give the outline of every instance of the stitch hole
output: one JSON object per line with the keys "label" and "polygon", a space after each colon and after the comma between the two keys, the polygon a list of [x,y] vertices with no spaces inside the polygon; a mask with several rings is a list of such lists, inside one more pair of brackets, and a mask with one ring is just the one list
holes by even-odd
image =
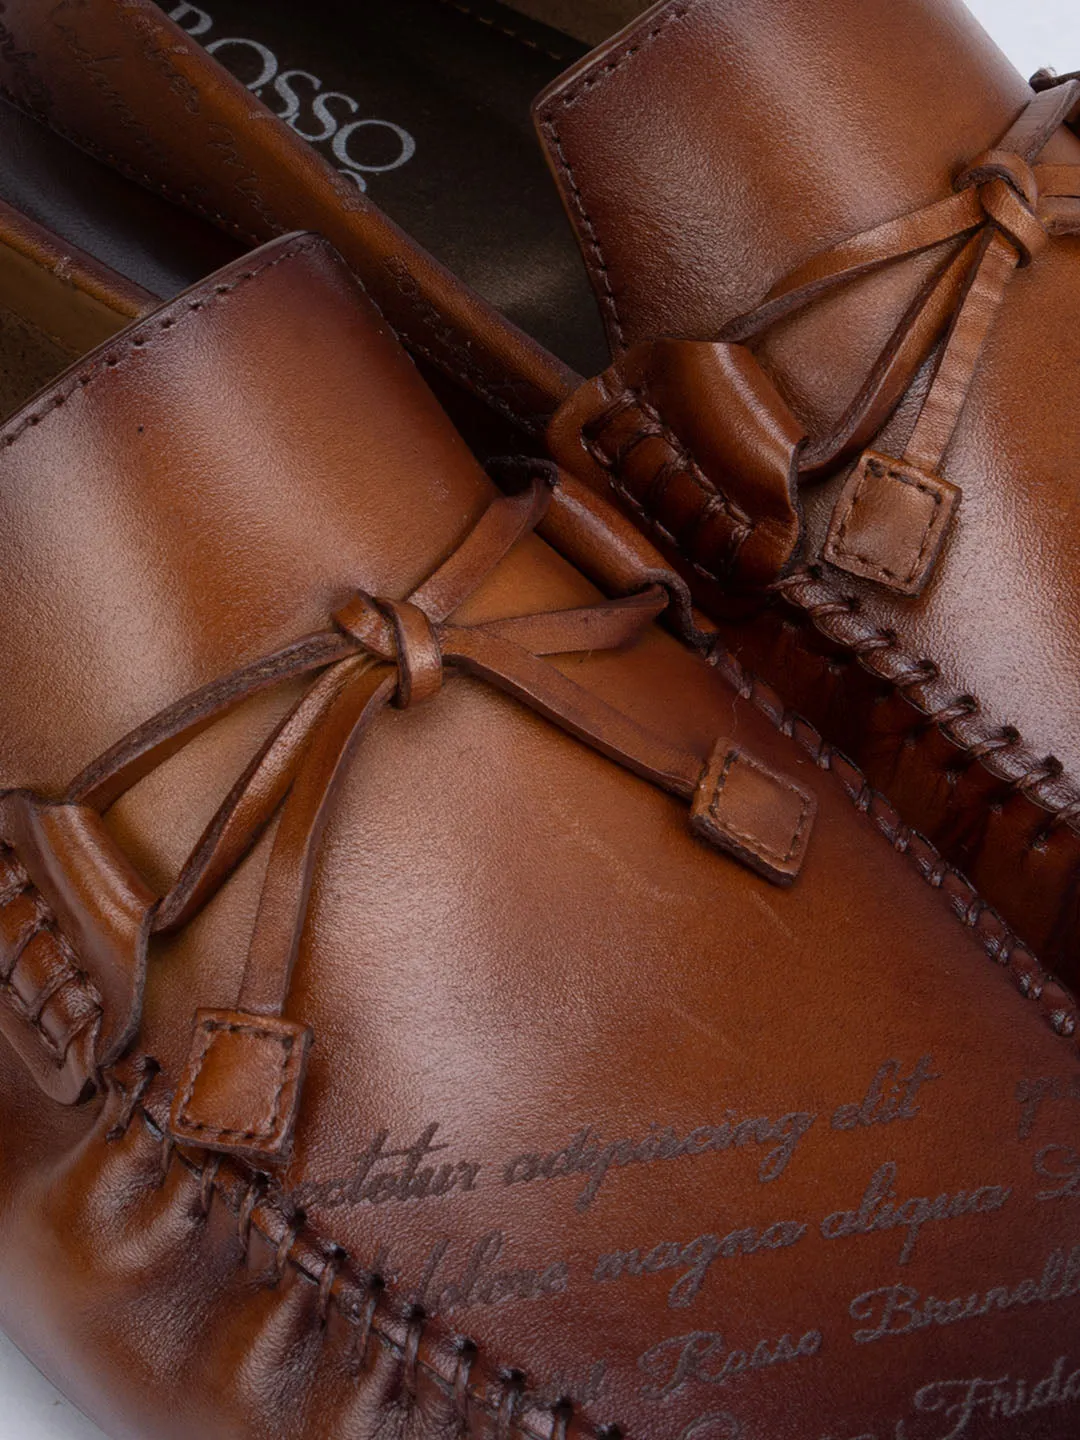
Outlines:
{"label": "stitch hole", "polygon": [[502,1391],[498,1410],[495,1435],[497,1440],[510,1440],[519,1404],[525,1390],[526,1378],[523,1372],[517,1369],[508,1369],[501,1372],[498,1378]]}
{"label": "stitch hole", "polygon": [[[1010,788],[1014,792],[1028,795],[1039,790],[1044,785],[1060,779],[1064,773],[1064,765],[1055,755],[1048,755],[1030,766],[1024,773],[1015,780]],[[1056,817],[1049,822],[1051,826],[1056,823]],[[1019,732],[1016,732],[1019,740]]]}
{"label": "stitch hole", "polygon": [[406,1314],[407,1329],[403,1360],[403,1383],[405,1404],[410,1407],[415,1404],[417,1393],[419,1351],[427,1316],[422,1306],[412,1306]]}
{"label": "stitch hole", "polygon": [[[160,1064],[150,1056],[145,1056],[138,1066],[138,1078],[128,1093],[116,1122],[106,1133],[105,1138],[107,1142],[115,1142],[121,1139],[128,1131],[140,1104],[152,1081],[160,1071]],[[114,1085],[119,1094],[124,1092],[115,1082],[115,1077],[111,1077],[110,1084]]]}
{"label": "stitch hole", "polygon": [[264,1173],[259,1172],[254,1175],[245,1192],[239,1208],[237,1220],[237,1237],[243,1253],[247,1255],[250,1243],[254,1210],[268,1187],[269,1179]]}
{"label": "stitch hole", "polygon": [[878,651],[898,648],[898,637],[896,631],[890,628],[884,628],[853,643],[852,649],[856,656],[870,655]]}
{"label": "stitch hole", "polygon": [[562,1397],[552,1408],[552,1426],[550,1440],[567,1440],[569,1425],[573,1418],[574,1408],[573,1401],[567,1397]]}
{"label": "stitch hole", "polygon": [[317,1310],[319,1324],[325,1326],[328,1317],[334,1284],[347,1257],[342,1246],[334,1245],[331,1249],[320,1275],[318,1291]]}
{"label": "stitch hole", "polygon": [[979,704],[973,695],[966,694],[958,697],[951,703],[928,715],[923,728],[927,730],[936,726],[940,729],[947,730],[957,721],[975,718],[979,712]]}
{"label": "stitch hole", "polygon": [[601,1427],[596,1432],[597,1440],[624,1440],[624,1430],[619,1424],[609,1424]]}
{"label": "stitch hole", "polygon": [[175,1142],[171,1135],[165,1134],[163,1138],[162,1149],[159,1171],[156,1181],[156,1188],[160,1189],[165,1185],[172,1160],[175,1154]]}
{"label": "stitch hole", "polygon": [[972,758],[977,760],[1014,747],[1021,742],[1020,732],[1013,726],[1007,725],[1000,728],[996,735],[991,736],[969,747],[969,754]]}
{"label": "stitch hole", "polygon": [[358,1379],[366,1366],[376,1312],[386,1287],[386,1282],[381,1275],[373,1273],[367,1277],[366,1286],[367,1294],[363,1307],[357,1307],[354,1313],[359,1327],[353,1358],[354,1373]]}
{"label": "stitch hole", "polygon": [[297,1210],[286,1223],[276,1249],[269,1281],[270,1288],[274,1288],[282,1282],[286,1272],[290,1254],[300,1231],[306,1223],[306,1216],[303,1210]]}
{"label": "stitch hole", "polygon": [[213,1198],[215,1182],[220,1169],[221,1160],[219,1156],[211,1156],[204,1166],[201,1177],[198,1202],[198,1213],[204,1220],[209,1218]]}
{"label": "stitch hole", "polygon": [[453,1396],[455,1412],[463,1427],[468,1425],[470,1405],[469,1385],[472,1371],[478,1356],[478,1346],[474,1341],[466,1337],[460,1337],[457,1342],[457,1357],[453,1385]]}
{"label": "stitch hole", "polygon": [[940,679],[940,670],[938,665],[930,659],[922,658],[915,663],[908,675],[895,681],[895,685],[902,693],[920,686],[933,683]]}

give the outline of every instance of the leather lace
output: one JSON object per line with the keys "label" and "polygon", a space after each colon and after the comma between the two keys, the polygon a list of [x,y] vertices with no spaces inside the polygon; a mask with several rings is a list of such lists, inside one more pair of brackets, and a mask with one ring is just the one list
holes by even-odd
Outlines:
{"label": "leather lace", "polygon": [[239,1010],[279,1016],[284,1008],[305,922],[315,856],[335,785],[361,738],[391,705],[404,709],[434,701],[446,682],[469,675],[491,684],[616,763],[683,800],[692,799],[708,757],[689,752],[653,733],[555,669],[546,657],[615,649],[634,641],[669,603],[662,586],[578,608],[524,615],[476,624],[454,624],[453,616],[514,545],[533,531],[549,507],[551,481],[535,476],[522,493],[496,498],[461,546],[404,601],[358,593],[336,614],[334,628],[307,636],[172,705],[120,741],[75,781],[64,800],[101,811],[198,733],[256,693],[308,674],[314,681],[262,746],[215,814],[153,918],[154,931],[175,931],[205,906],[280,812],[238,999]]}
{"label": "leather lace", "polygon": [[898,404],[917,369],[942,337],[946,339],[902,461],[930,474],[939,469],[963,408],[983,346],[1017,267],[1035,263],[1052,236],[1080,234],[1080,166],[1035,163],[1049,139],[1080,103],[1080,81],[1070,79],[1036,95],[999,143],[975,159],[955,180],[953,195],[854,236],[806,261],[781,280],[758,306],[728,324],[718,338],[729,343],[744,343],[845,285],[924,252],[945,249],[945,259],[918,292],[897,325],[855,398],[832,430],[804,446],[799,461],[800,475],[809,478],[835,468],[841,460],[864,449]]}

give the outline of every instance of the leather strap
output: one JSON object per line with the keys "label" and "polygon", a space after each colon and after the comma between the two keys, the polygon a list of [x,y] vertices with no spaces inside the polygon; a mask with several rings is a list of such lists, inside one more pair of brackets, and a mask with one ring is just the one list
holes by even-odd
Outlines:
{"label": "leather strap", "polygon": [[[795,561],[803,538],[797,486],[832,473],[861,454],[835,510],[822,558],[906,595],[919,594],[929,579],[961,495],[940,473],[984,347],[1016,268],[1036,264],[1053,236],[1080,234],[1080,166],[1036,163],[1051,135],[1080,112],[1080,79],[1065,77],[1037,93],[997,145],[976,158],[956,178],[953,194],[847,239],[807,260],[779,281],[756,307],[728,323],[713,342],[664,339],[636,347],[569,400],[552,422],[549,438],[555,458],[620,496],[656,533],[661,545],[691,564],[710,604],[723,604],[719,591],[753,593],[780,579]],[[910,303],[844,414],[828,432],[807,439],[747,345],[768,330],[867,275],[932,251],[942,258]],[[933,378],[904,453],[896,458],[867,449],[939,343]]]}
{"label": "leather strap", "polygon": [[[302,1022],[286,1017],[292,973],[302,939],[319,842],[340,780],[366,733],[389,709],[435,703],[446,682],[467,675],[493,685],[610,760],[689,804],[694,831],[777,885],[792,883],[802,864],[814,814],[814,797],[721,739],[709,755],[691,752],[652,732],[563,673],[546,657],[617,649],[633,643],[670,606],[670,590],[658,581],[596,604],[472,624],[455,624],[453,616],[517,544],[546,522],[558,476],[545,466],[518,493],[497,497],[456,550],[407,597],[398,600],[358,592],[334,615],[334,628],[299,640],[168,707],[113,746],[73,782],[58,809],[95,819],[146,774],[231,710],[270,686],[311,674],[313,681],[248,764],[194,848],[170,892],[158,901],[143,889],[140,966],[120,967],[118,1010],[128,1037],[138,1022],[147,936],[187,925],[227,881],[276,816],[278,820],[235,1009],[197,1012],[189,1063],[175,1095],[171,1124],[175,1138],[272,1163],[289,1154],[311,1033]],[[643,573],[635,558],[628,571],[640,585]],[[136,967],[138,984],[124,987]],[[102,1032],[116,1039],[106,1017]]]}
{"label": "leather strap", "polygon": [[987,338],[1016,268],[1035,263],[1053,235],[1080,234],[1080,167],[1033,164],[1053,133],[1070,117],[1080,100],[1080,82],[1070,81],[1036,95],[997,146],[976,158],[956,179],[953,196],[853,237],[811,259],[779,282],[762,304],[724,329],[723,340],[744,341],[863,275],[939,246],[959,244],[902,319],[853,404],[833,431],[807,447],[801,458],[801,477],[831,471],[884,422],[932,345],[944,335],[944,344],[905,453],[896,460],[870,452],[858,463],[838,501],[823,552],[829,562],[906,594],[918,594],[927,583],[960,494],[939,475]]}

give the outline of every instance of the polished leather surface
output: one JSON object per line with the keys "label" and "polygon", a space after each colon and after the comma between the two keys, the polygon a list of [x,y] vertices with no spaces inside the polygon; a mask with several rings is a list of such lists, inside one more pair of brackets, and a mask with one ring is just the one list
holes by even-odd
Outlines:
{"label": "polished leather surface", "polygon": [[[0,1038],[0,1314],[15,1339],[110,1433],[126,1437],[612,1437],[778,1440],[858,1435],[1066,1437],[1080,1408],[1076,1191],[1080,1122],[1075,1009],[986,908],[804,725],[784,734],[777,699],[653,625],[618,651],[555,657],[558,673],[703,763],[720,740],[753,763],[737,802],[742,822],[761,815],[760,776],[785,776],[816,801],[817,817],[796,882],[780,889],[691,831],[685,805],[480,678],[457,678],[363,734],[340,777],[314,867],[286,1016],[313,1034],[290,1158],[256,1165],[164,1138],[195,1022],[225,1025],[260,958],[248,950],[275,834],[269,832],[192,922],[152,943],[137,1037],[78,1107],[48,1097],[19,1049]],[[0,783],[60,797],[88,765],[77,794],[113,793],[98,757],[159,709],[329,623],[357,592],[401,600],[465,545],[497,493],[439,411],[383,320],[324,243],[301,235],[260,250],[110,343],[2,430],[0,556],[10,602],[0,645],[10,686],[0,719]],[[542,532],[516,543],[454,619],[469,626],[600,603],[593,575],[623,595],[660,586],[693,641],[678,584],[630,527],[563,479]],[[109,840],[159,895],[298,692],[259,693],[147,775],[107,812]],[[51,909],[35,931],[63,942],[31,975],[5,928],[3,1014],[30,1034],[56,986],[103,984],[85,935],[70,973],[71,927]],[[73,878],[100,840],[81,820],[48,843]],[[6,857],[5,890],[30,896]],[[431,671],[411,639],[414,684]]]}
{"label": "polished leather surface", "polygon": [[[847,538],[854,486],[841,498],[844,474],[801,484],[805,537],[766,613],[725,628],[728,644],[860,763],[914,824],[940,843],[1049,962],[1074,979],[1080,966],[1080,767],[1076,614],[1080,601],[1074,461],[1080,442],[1072,386],[1080,356],[1075,310],[1080,241],[1058,233],[1012,277],[955,399],[963,403],[932,491],[918,492],[922,471],[858,512],[865,528]],[[952,195],[955,180],[997,145],[1033,96],[960,3],[949,0],[813,0],[675,0],[656,9],[557,83],[538,106],[539,128],[585,250],[614,351],[657,337],[732,338],[735,318],[759,304],[789,272],[836,244]],[[949,253],[940,246],[855,279],[753,338],[754,352],[814,443],[834,427],[868,377],[897,322]],[[680,512],[658,483],[645,517],[716,616],[725,608],[715,577],[724,554],[695,526],[679,529]],[[925,368],[873,450],[901,457],[929,379]],[[1067,168],[1080,161],[1080,141],[1062,126],[1038,156],[1040,164]],[[985,197],[990,234],[1008,235],[1007,189]],[[820,576],[800,567],[825,558]],[[705,493],[715,510],[724,486]]]}
{"label": "polished leather surface", "polygon": [[[922,597],[899,596],[843,569],[808,577],[797,562],[823,555],[843,478],[799,487],[806,526],[778,600],[747,624],[745,603],[732,607],[724,563],[743,516],[774,512],[778,495],[729,496],[699,457],[674,447],[677,474],[618,476],[554,441],[561,459],[619,499],[693,582],[700,602],[728,624],[727,641],[868,771],[913,822],[960,864],[1050,963],[1076,977],[1078,838],[1074,629],[1060,619],[1075,601],[1071,471],[1075,420],[1066,384],[1077,333],[1070,311],[1076,240],[1058,238],[1011,282],[977,367],[940,480],[963,493],[958,515],[931,535],[902,504],[889,513],[934,563],[923,570],[881,525],[832,556],[873,554],[877,574],[902,574]],[[707,338],[760,300],[794,265],[883,220],[906,215],[949,194],[955,176],[1002,136],[1032,95],[958,3],[908,0],[872,12],[854,0],[695,2],[664,5],[557,85],[538,112],[617,349],[660,335]],[[468,297],[352,192],[347,197],[313,155],[146,4],[43,7],[9,0],[6,84],[21,102],[153,187],[181,188],[188,204],[253,237],[302,223],[329,231],[397,323],[414,354],[502,416],[535,429],[573,384],[573,376]],[[919,256],[839,290],[755,342],[760,362],[810,435],[829,427],[859,387],[902,311],[934,266]],[[722,426],[708,386],[684,397],[693,437]],[[1080,147],[1064,130],[1053,138],[1042,159],[1072,164]],[[912,429],[912,405],[902,405],[893,432],[873,439],[887,448]],[[480,444],[499,447],[500,438],[449,398]]]}

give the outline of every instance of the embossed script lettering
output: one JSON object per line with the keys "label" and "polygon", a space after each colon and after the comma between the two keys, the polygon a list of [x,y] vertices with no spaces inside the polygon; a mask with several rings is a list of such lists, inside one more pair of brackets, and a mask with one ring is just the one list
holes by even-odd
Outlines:
{"label": "embossed script lettering", "polygon": [[[1075,1406],[1080,1400],[1080,1369],[1070,1369],[1068,1357],[1062,1356],[1056,1362],[1051,1373],[1034,1384],[1007,1376],[996,1379],[973,1378],[937,1381],[922,1387],[914,1396],[913,1407],[917,1413],[939,1415],[946,1428],[935,1425],[926,1440],[959,1440],[974,1430],[980,1419],[1013,1421],[1036,1412]],[[1072,1426],[1065,1430],[1068,1420],[1054,1421],[1053,1434],[1075,1433]]]}
{"label": "embossed script lettering", "polygon": [[456,1272],[448,1274],[447,1258],[451,1247],[450,1240],[440,1240],[429,1253],[416,1294],[416,1303],[431,1315],[442,1314],[473,1306],[493,1306],[516,1300],[526,1301],[537,1300],[565,1291],[569,1283],[569,1271],[566,1261],[556,1260],[542,1269],[514,1268],[501,1262],[507,1238],[501,1231],[492,1231],[472,1246],[463,1264]]}
{"label": "embossed script lettering", "polygon": [[947,1326],[977,1319],[992,1313],[1032,1305],[1049,1305],[1080,1295],[1080,1244],[1068,1252],[1059,1249],[1051,1253],[1040,1277],[1025,1279],[1015,1284],[999,1284],[983,1290],[945,1300],[904,1285],[887,1286],[865,1292],[853,1299],[849,1307],[852,1318],[867,1323],[853,1332],[856,1344],[867,1344],[937,1326]]}
{"label": "embossed script lettering", "polygon": [[291,1196],[298,1207],[307,1208],[423,1200],[446,1195],[453,1191],[466,1192],[475,1190],[480,1164],[467,1161],[444,1161],[436,1165],[423,1165],[425,1160],[450,1147],[433,1143],[440,1126],[433,1122],[413,1144],[403,1149],[386,1149],[390,1132],[382,1130],[354,1160],[352,1172],[347,1177],[321,1182],[309,1182],[298,1187]]}
{"label": "embossed script lettering", "polygon": [[924,1055],[908,1074],[902,1075],[903,1064],[892,1058],[880,1067],[862,1101],[856,1104],[842,1104],[834,1111],[831,1123],[834,1130],[844,1131],[913,1120],[922,1112],[917,1100],[920,1092],[925,1086],[943,1077],[933,1071],[932,1055]]}
{"label": "embossed script lettering", "polygon": [[1031,1137],[1042,1109],[1048,1102],[1058,1107],[1064,1102],[1080,1102],[1080,1074],[1068,1078],[1058,1077],[1044,1077],[1021,1079],[1016,1086],[1015,1097],[1020,1109],[1018,1128],[1018,1138],[1024,1140]]}
{"label": "embossed script lettering", "polygon": [[585,1183],[577,1199],[576,1208],[583,1212],[594,1203],[611,1169],[650,1165],[679,1158],[742,1149],[753,1145],[766,1151],[758,1166],[758,1180],[764,1184],[782,1176],[800,1144],[815,1123],[816,1114],[794,1111],[775,1118],[763,1116],[740,1119],[735,1111],[728,1111],[719,1123],[703,1125],[681,1135],[671,1126],[661,1128],[654,1124],[645,1135],[606,1142],[589,1127],[579,1130],[563,1148],[545,1153],[526,1152],[513,1157],[504,1168],[503,1179],[506,1186],[576,1176],[584,1177]]}
{"label": "embossed script lettering", "polygon": [[1066,1145],[1052,1144],[1039,1151],[1035,1158],[1034,1167],[1037,1174],[1054,1182],[1053,1187],[1038,1192],[1036,1197],[1040,1202],[1061,1199],[1080,1198],[1080,1151]]}
{"label": "embossed script lettering", "polygon": [[911,1197],[898,1204],[895,1190],[898,1168],[894,1162],[886,1162],[874,1173],[857,1209],[835,1211],[822,1221],[821,1232],[825,1240],[836,1240],[899,1228],[905,1235],[899,1258],[902,1265],[911,1260],[922,1228],[930,1222],[951,1221],[970,1214],[985,1214],[1002,1209],[1012,1192],[1008,1187],[992,1185],[930,1197]]}
{"label": "embossed script lettering", "polygon": [[644,1276],[673,1270],[681,1272],[669,1291],[668,1303],[670,1308],[684,1308],[690,1306],[696,1298],[713,1264],[719,1259],[752,1255],[761,1251],[785,1249],[797,1244],[807,1233],[807,1226],[796,1221],[780,1221],[761,1229],[749,1226],[735,1230],[723,1237],[705,1233],[686,1243],[662,1242],[643,1252],[639,1249],[616,1251],[602,1255],[595,1265],[592,1276],[594,1284]]}
{"label": "embossed script lettering", "polygon": [[763,1338],[751,1349],[727,1348],[721,1335],[714,1332],[698,1331],[666,1340],[648,1350],[639,1358],[638,1367],[647,1378],[641,1393],[650,1398],[661,1399],[673,1394],[692,1381],[712,1386],[720,1386],[741,1375],[817,1356],[824,1340],[819,1330],[809,1330],[797,1340],[787,1333],[774,1343]]}

